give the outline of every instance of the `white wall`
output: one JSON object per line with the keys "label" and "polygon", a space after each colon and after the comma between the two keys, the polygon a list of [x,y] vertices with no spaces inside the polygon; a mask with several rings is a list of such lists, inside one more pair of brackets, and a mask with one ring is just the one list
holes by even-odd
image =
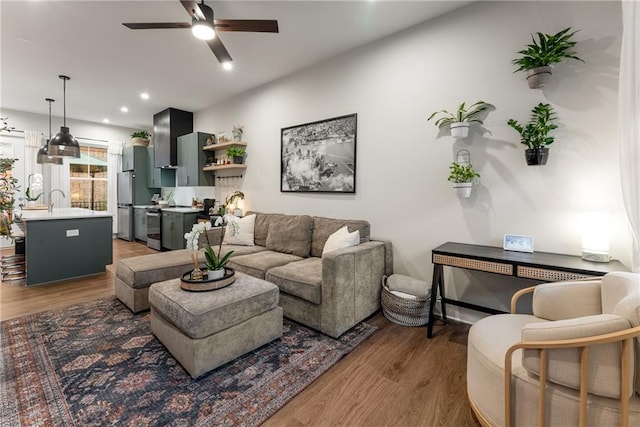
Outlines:
{"label": "white wall", "polygon": [[[617,143],[617,83],[621,26],[619,2],[479,2],[290,76],[195,114],[195,129],[228,130],[234,124],[244,124],[248,145],[247,172],[241,189],[248,195],[244,207],[267,212],[301,213],[370,220],[373,235],[393,240],[396,271],[431,281],[430,250],[443,242],[452,241],[500,246],[504,233],[534,235],[536,251],[579,254],[581,246],[580,218],[584,212],[605,211],[612,215],[611,254],[628,265],[630,257],[630,239],[621,199]],[[358,113],[357,168],[357,193],[353,195],[280,194],[280,128],[350,113]],[[531,32],[553,33],[569,26],[579,30],[577,52],[587,63],[571,61],[556,66],[552,83],[543,90],[529,90],[521,73],[514,74],[511,60],[529,41]],[[523,121],[537,102],[551,102],[561,119],[546,167],[527,167],[517,133],[505,124],[510,117]],[[474,102],[481,99],[497,106],[485,122],[486,134],[475,133],[468,140],[454,142],[450,137],[439,137],[436,127],[425,119],[433,110],[454,109],[462,101]],[[513,280],[459,270],[447,272],[447,291],[452,295],[505,307],[514,288]],[[457,199],[446,180],[455,152],[463,147],[472,152],[472,162],[481,175],[481,183],[469,200]],[[452,315],[471,320],[479,314],[452,310]]]}

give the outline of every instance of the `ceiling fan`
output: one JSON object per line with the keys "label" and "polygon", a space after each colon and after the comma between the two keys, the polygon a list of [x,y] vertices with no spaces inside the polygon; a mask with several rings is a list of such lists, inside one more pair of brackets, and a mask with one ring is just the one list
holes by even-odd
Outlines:
{"label": "ceiling fan", "polygon": [[205,40],[220,63],[230,68],[231,64],[232,58],[220,39],[216,34],[217,31],[265,32],[275,33],[279,32],[277,20],[246,20],[214,19],[214,13],[212,8],[204,4],[204,0],[199,4],[195,1],[189,1],[181,0],[180,2],[192,18],[192,22],[162,23],[123,23],[123,25],[132,30],[149,29],[192,29],[193,34],[198,38]]}

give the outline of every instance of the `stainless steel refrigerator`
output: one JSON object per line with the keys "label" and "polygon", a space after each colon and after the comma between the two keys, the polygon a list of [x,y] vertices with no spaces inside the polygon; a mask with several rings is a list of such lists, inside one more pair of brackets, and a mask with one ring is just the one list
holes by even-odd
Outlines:
{"label": "stainless steel refrigerator", "polygon": [[133,240],[134,236],[133,229],[133,223],[134,219],[133,214],[134,192],[135,184],[135,174],[132,170],[125,172],[119,172],[117,176],[117,188],[118,210],[118,224],[117,237],[129,241]]}

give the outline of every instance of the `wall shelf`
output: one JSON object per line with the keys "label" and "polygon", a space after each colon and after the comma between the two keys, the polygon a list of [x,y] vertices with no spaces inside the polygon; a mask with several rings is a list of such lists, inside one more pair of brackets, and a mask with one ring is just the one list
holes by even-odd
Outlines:
{"label": "wall shelf", "polygon": [[243,170],[247,168],[247,164],[226,164],[228,165],[208,166],[204,167],[202,171],[213,171],[228,170],[232,170],[236,169],[238,170],[242,169]]}
{"label": "wall shelf", "polygon": [[237,141],[228,141],[230,142],[226,142],[208,145],[203,147],[204,152],[205,151],[211,151],[226,150],[226,148],[233,147],[246,147],[248,143],[247,142]]}

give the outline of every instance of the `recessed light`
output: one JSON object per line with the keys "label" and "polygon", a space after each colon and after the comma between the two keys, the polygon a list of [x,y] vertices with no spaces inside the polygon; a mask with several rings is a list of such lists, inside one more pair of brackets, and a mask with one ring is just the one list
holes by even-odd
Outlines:
{"label": "recessed light", "polygon": [[111,122],[109,120],[108,118],[104,118],[102,121],[107,124]]}
{"label": "recessed light", "polygon": [[126,106],[122,106],[120,109],[121,111],[125,113],[129,111],[129,110]]}
{"label": "recessed light", "polygon": [[231,61],[227,61],[227,62],[222,63],[223,68],[228,71],[233,69],[233,65]]}
{"label": "recessed light", "polygon": [[140,94],[140,97],[144,100],[148,100],[150,96],[149,95],[148,93],[144,92]]}

